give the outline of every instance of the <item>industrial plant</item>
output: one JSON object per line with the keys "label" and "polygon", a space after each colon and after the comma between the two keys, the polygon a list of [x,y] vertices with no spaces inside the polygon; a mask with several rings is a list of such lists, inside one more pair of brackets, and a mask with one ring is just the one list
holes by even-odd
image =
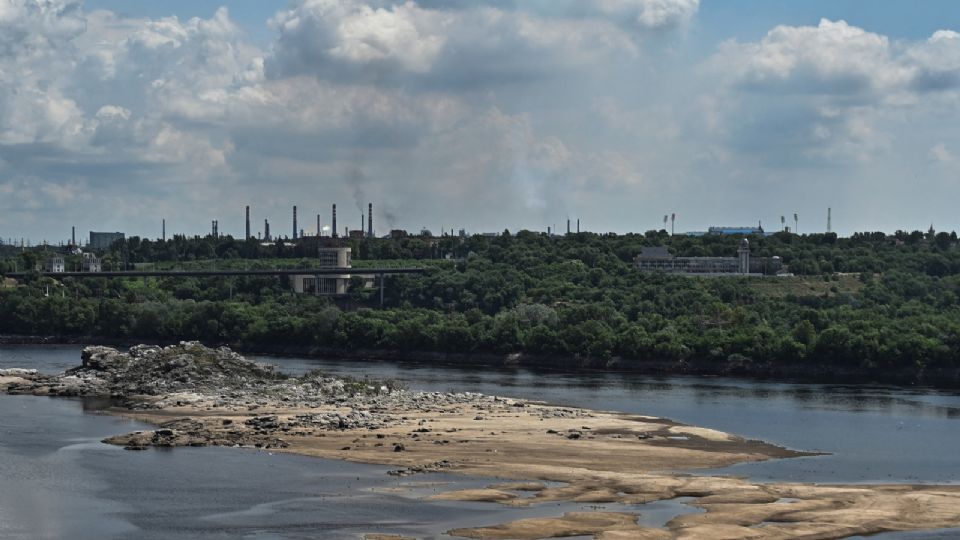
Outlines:
{"label": "industrial plant", "polygon": [[639,255],[634,258],[634,267],[641,271],[655,271],[688,275],[713,276],[733,275],[756,276],[775,274],[782,269],[781,259],[776,256],[769,258],[751,258],[750,251],[750,244],[748,238],[743,238],[737,251],[737,257],[676,257],[664,246],[643,247]]}

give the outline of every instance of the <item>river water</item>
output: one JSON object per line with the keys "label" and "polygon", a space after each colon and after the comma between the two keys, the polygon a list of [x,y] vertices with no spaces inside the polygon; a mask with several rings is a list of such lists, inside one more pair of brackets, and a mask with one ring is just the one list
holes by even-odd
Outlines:
{"label": "river water", "polygon": [[[485,485],[491,481],[442,474],[400,479],[385,474],[389,468],[243,450],[209,448],[132,452],[99,443],[104,436],[148,428],[129,421],[96,413],[97,404],[77,400],[0,396],[0,538],[257,538],[358,538],[361,533],[390,532],[437,539],[452,527],[492,524],[535,515],[554,515],[586,508],[572,503],[517,510],[493,504],[420,502],[417,498],[436,491]],[[826,452],[831,455],[741,465],[706,473],[743,475],[762,481],[960,483],[960,394],[926,389],[798,384],[695,377],[647,377],[635,374],[567,374],[514,369],[463,369],[422,365],[291,358],[259,358],[293,374],[319,368],[331,374],[402,380],[410,389],[468,391],[539,400],[565,405],[648,414],[761,439],[797,449]],[[0,346],[0,367],[29,367],[56,373],[79,363],[80,346]],[[607,511],[640,511],[643,524],[660,525],[678,513],[692,511],[680,500],[633,508],[611,505]],[[872,538],[923,539],[959,537],[960,530],[879,536]]]}

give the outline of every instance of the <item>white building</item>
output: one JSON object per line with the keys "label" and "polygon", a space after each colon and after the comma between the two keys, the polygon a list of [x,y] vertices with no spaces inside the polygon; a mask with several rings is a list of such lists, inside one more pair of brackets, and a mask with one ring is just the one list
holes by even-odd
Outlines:
{"label": "white building", "polygon": [[[321,295],[346,295],[348,291],[351,275],[345,272],[344,274],[333,274],[311,275],[307,274],[290,276],[294,292]],[[336,247],[332,248],[318,248],[318,269],[340,269],[349,270],[352,266],[352,249],[348,247]]]}
{"label": "white building", "polygon": [[84,253],[82,261],[82,272],[102,272],[102,260],[92,253]]}
{"label": "white building", "polygon": [[44,271],[48,273],[61,273],[65,272],[65,261],[64,257],[60,256],[52,256],[45,261],[44,267]]}

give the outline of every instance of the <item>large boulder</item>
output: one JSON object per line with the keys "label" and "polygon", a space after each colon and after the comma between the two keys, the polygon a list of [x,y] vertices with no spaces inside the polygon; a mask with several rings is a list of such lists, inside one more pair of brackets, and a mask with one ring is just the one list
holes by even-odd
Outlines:
{"label": "large boulder", "polygon": [[114,348],[102,346],[89,346],[84,348],[81,355],[83,369],[98,371],[115,371],[127,365],[130,359],[128,355],[121,353]]}

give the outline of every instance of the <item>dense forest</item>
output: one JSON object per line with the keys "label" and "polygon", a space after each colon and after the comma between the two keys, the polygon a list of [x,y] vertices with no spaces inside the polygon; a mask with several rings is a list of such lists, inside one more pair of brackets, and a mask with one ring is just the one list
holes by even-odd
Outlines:
{"label": "dense forest", "polygon": [[[734,256],[740,236],[671,237],[663,231],[629,235],[576,234],[556,237],[527,231],[497,236],[351,240],[356,267],[402,263],[429,268],[424,275],[390,277],[386,289],[386,306],[380,310],[375,292],[355,285],[349,302],[292,293],[286,278],[53,279],[37,275],[0,290],[0,335],[88,336],[147,341],[202,340],[211,343],[228,343],[254,350],[274,346],[352,350],[427,351],[507,354],[521,352],[543,359],[573,359],[584,364],[631,369],[650,361],[748,367],[757,365],[836,366],[881,376],[885,372],[948,372],[960,366],[960,258],[956,233],[860,233],[844,239],[831,234],[801,236],[785,233],[750,238],[754,257],[780,256],[793,277],[691,277],[636,271],[631,262],[643,246],[665,245],[677,256]],[[310,247],[225,239],[178,237],[163,243],[135,238],[115,244],[104,259],[119,268],[141,265],[257,265],[310,267]],[[3,260],[0,269],[29,268],[45,255],[34,249]]]}

